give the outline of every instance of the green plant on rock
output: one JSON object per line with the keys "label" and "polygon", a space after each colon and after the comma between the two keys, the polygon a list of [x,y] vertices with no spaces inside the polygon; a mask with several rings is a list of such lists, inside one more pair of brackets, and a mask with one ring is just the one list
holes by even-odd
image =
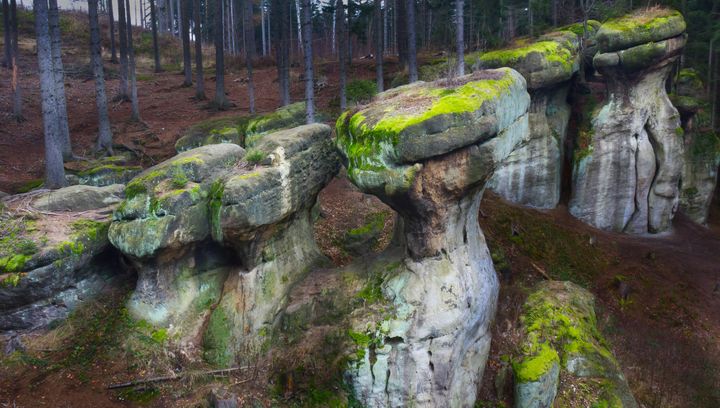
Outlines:
{"label": "green plant on rock", "polygon": [[355,103],[365,103],[371,100],[377,93],[377,86],[374,81],[366,80],[358,80],[351,80],[347,85],[346,94],[347,92],[347,101]]}
{"label": "green plant on rock", "polygon": [[267,156],[266,153],[260,150],[254,149],[250,149],[246,154],[244,157],[247,162],[251,164],[257,165],[259,164],[266,159]]}

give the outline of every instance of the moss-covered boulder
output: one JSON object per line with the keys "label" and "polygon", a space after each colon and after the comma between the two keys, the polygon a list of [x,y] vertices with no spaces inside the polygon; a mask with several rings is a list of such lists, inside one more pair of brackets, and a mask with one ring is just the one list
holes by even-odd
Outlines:
{"label": "moss-covered boulder", "polygon": [[527,110],[530,103],[523,78],[513,69],[486,70],[450,80],[414,84],[381,93],[369,105],[344,114],[337,123],[337,144],[346,160],[350,179],[362,190],[376,195],[399,213],[403,227],[403,246],[399,252],[407,255],[396,267],[373,282],[365,293],[368,298],[385,305],[382,312],[361,317],[354,315],[350,333],[358,353],[346,369],[346,376],[360,402],[368,406],[473,406],[477,389],[489,349],[489,325],[495,310],[498,285],[492,262],[477,221],[481,192],[495,169],[521,141],[528,130]]}
{"label": "moss-covered boulder", "polygon": [[264,135],[270,132],[300,126],[306,122],[306,110],[304,102],[299,102],[281,108],[268,114],[254,116],[228,117],[208,120],[194,125],[188,129],[185,133],[176,143],[176,150],[180,152],[206,145],[226,143],[234,144],[246,147],[251,147]]}
{"label": "moss-covered boulder", "polygon": [[[16,196],[0,206],[0,296],[0,331],[36,328],[65,317],[81,302],[96,296],[110,281],[125,278],[109,250],[107,234],[112,209],[117,205],[117,197],[109,202],[105,200],[75,200],[77,185],[47,193],[37,198],[31,195],[23,197]],[[56,201],[48,197],[69,197],[73,199]],[[47,210],[38,211],[35,207],[47,208],[43,203],[48,203]],[[34,200],[35,204],[27,205]]]}
{"label": "moss-covered boulder", "polygon": [[[596,406],[637,407],[623,374],[607,343],[597,327],[593,295],[586,290],[570,282],[548,281],[541,283],[526,301],[522,320],[525,338],[522,344],[522,354],[516,357],[513,366],[515,377],[515,406],[519,408],[562,406],[577,406],[576,402],[590,399]],[[553,402],[557,395],[560,371],[565,375],[571,376],[584,385],[582,395],[574,392],[562,393],[562,398],[567,400]]]}
{"label": "moss-covered boulder", "polygon": [[66,177],[68,184],[73,185],[77,184],[101,187],[116,184],[125,184],[142,171],[142,167],[132,164],[134,161],[133,157],[129,155],[116,155],[95,160],[85,161],[79,161],[66,163]]}
{"label": "moss-covered boulder", "polygon": [[601,53],[616,51],[629,48],[648,43],[657,42],[681,35],[686,29],[686,23],[681,13],[675,10],[663,8],[652,8],[650,9],[639,9],[631,14],[607,21],[599,29],[595,37]]}
{"label": "moss-covered boulder", "polygon": [[542,35],[535,42],[520,41],[510,48],[482,53],[468,56],[477,69],[490,68],[510,67],[518,71],[526,80],[528,89],[536,89],[551,86],[569,80],[579,68],[580,58],[580,39],[573,31],[559,31]]}

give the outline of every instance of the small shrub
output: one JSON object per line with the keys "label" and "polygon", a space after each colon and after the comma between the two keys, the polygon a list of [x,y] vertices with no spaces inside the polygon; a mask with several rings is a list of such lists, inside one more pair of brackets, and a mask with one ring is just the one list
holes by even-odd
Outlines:
{"label": "small shrub", "polygon": [[377,93],[377,87],[375,81],[363,80],[353,80],[348,83],[346,93],[347,91],[347,96],[348,102],[357,103],[363,103],[367,102],[374,97]]}
{"label": "small shrub", "polygon": [[245,160],[249,163],[257,165],[261,162],[266,158],[266,154],[262,151],[256,149],[252,149],[247,152],[245,156]]}
{"label": "small shrub", "polygon": [[185,187],[189,181],[187,176],[183,170],[181,168],[174,172],[174,173],[171,181],[173,186],[174,187],[179,189]]}

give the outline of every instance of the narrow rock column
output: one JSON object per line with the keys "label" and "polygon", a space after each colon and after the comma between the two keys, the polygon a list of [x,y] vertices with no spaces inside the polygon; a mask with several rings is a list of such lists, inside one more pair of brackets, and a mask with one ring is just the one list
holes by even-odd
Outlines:
{"label": "narrow rock column", "polygon": [[[685,23],[677,12],[649,10],[650,16],[633,15],[609,22],[600,27],[597,36],[600,52],[594,57],[594,65],[607,81],[607,99],[602,107],[593,114],[585,150],[576,152],[573,177],[573,189],[569,210],[574,216],[589,224],[602,229],[633,233],[656,233],[668,230],[677,207],[679,194],[679,184],[683,161],[683,140],[679,114],[671,103],[665,90],[665,84],[674,62],[685,44]],[[631,29],[640,23],[655,28],[651,30]]]}
{"label": "narrow rock column", "polygon": [[381,291],[393,310],[389,316],[379,317],[374,326],[359,327],[371,340],[362,353],[363,358],[350,364],[347,377],[361,401],[369,407],[433,406],[473,406],[476,386],[481,380],[490,345],[489,327],[495,313],[498,283],[490,256],[477,220],[482,192],[497,166],[520,142],[527,133],[529,99],[523,78],[515,71],[506,68],[479,72],[449,81],[418,83],[382,94],[369,106],[343,116],[338,122],[338,144],[347,160],[350,179],[363,190],[377,195],[400,214],[404,224],[408,255],[394,275],[386,278]]}

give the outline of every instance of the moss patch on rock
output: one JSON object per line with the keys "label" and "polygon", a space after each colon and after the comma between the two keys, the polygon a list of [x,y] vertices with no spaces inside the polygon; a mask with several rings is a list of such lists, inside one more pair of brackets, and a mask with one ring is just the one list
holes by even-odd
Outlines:
{"label": "moss patch on rock", "polygon": [[685,20],[680,12],[668,8],[655,8],[638,10],[633,13],[605,22],[598,31],[596,38],[600,52],[616,51],[646,43],[664,40],[682,34],[686,28]]}

